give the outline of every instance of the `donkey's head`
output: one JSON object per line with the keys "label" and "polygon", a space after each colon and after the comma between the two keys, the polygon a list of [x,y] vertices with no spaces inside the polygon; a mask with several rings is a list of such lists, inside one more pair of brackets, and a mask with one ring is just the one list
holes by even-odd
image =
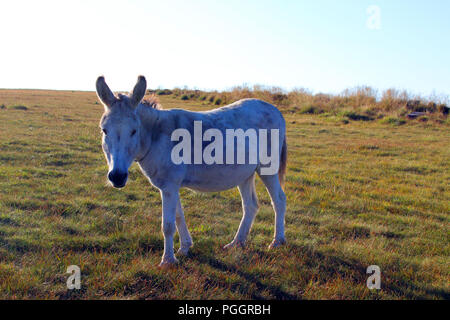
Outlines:
{"label": "donkey's head", "polygon": [[128,176],[128,170],[132,163],[136,158],[139,152],[140,144],[140,120],[136,113],[136,109],[145,94],[146,88],[146,81],[143,76],[139,76],[137,83],[129,96],[121,95],[115,96],[107,85],[103,76],[101,76],[97,79],[96,86],[97,95],[106,108],[100,122],[100,127],[103,131],[102,144],[103,150],[109,167],[108,178],[112,185],[117,188],[121,188],[125,186]]}

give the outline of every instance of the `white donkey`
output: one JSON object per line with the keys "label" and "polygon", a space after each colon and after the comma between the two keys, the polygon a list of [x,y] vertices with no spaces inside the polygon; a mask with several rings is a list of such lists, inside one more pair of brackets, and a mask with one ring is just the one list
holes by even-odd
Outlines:
{"label": "white donkey", "polygon": [[[224,248],[229,248],[244,245],[258,208],[258,203],[255,188],[255,172],[259,175],[269,192],[275,212],[275,228],[274,239],[269,248],[276,247],[285,243],[284,224],[286,197],[282,188],[286,167],[287,153],[285,120],[277,108],[265,102],[255,99],[244,99],[227,106],[206,112],[192,112],[179,109],[161,110],[155,101],[149,104],[141,101],[146,93],[146,79],[141,75],[130,96],[114,95],[102,76],[97,79],[96,88],[98,96],[106,108],[99,125],[103,132],[102,142],[103,150],[109,166],[108,179],[115,188],[125,187],[128,175],[128,170],[133,161],[137,161],[142,171],[152,184],[160,190],[162,201],[162,231],[164,235],[164,252],[160,266],[169,266],[177,263],[174,253],[173,237],[176,229],[179,231],[180,247],[177,254],[186,255],[193,242],[187,227],[179,195],[179,189],[184,187],[199,191],[219,191],[229,189],[237,186],[241,194],[243,207],[243,217],[233,241]],[[190,164],[184,163],[176,164],[172,161],[171,152],[176,143],[172,139],[173,130],[183,128],[193,134],[195,121],[202,121],[204,128],[215,128],[225,133],[226,129],[278,129],[279,139],[276,144],[278,150],[270,150],[271,143],[268,144],[268,153],[275,153],[279,158],[279,168],[273,175],[265,175],[260,172],[264,167],[259,160],[257,164]]]}

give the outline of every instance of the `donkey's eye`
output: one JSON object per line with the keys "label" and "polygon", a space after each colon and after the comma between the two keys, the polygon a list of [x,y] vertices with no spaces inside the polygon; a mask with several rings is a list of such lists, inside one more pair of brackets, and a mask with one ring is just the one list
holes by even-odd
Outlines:
{"label": "donkey's eye", "polygon": [[102,131],[106,136],[107,134],[107,130],[106,129],[102,129]]}
{"label": "donkey's eye", "polygon": [[131,136],[134,136],[136,132],[136,130],[134,130],[131,132]]}

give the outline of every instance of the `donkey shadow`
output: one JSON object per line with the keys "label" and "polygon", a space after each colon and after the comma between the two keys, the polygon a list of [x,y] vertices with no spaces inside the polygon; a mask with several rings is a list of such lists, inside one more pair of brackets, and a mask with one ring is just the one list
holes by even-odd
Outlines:
{"label": "donkey shadow", "polygon": [[[259,293],[265,291],[278,300],[300,300],[301,297],[287,292],[283,290],[278,286],[265,284],[255,275],[240,269],[234,265],[219,260],[213,256],[198,252],[189,254],[189,259],[195,260],[199,263],[207,265],[219,271],[227,273],[233,273],[239,276],[243,280],[242,283],[231,285],[231,291],[238,291],[243,294],[248,295],[253,299],[260,300],[268,299],[251,289],[248,284],[253,284]],[[205,287],[212,285],[229,288],[229,285],[218,279],[209,280],[205,283]]]}
{"label": "donkey shadow", "polygon": [[[268,299],[285,300],[302,300],[304,299],[300,293],[295,294],[287,292],[278,286],[264,283],[261,278],[266,278],[270,276],[269,274],[259,276],[245,271],[241,270],[237,264],[224,262],[215,257],[212,252],[208,253],[197,251],[191,252],[188,258],[195,260],[199,263],[207,265],[219,271],[227,273],[232,273],[240,277],[243,281],[230,289],[249,296],[253,299],[264,300]],[[325,283],[340,276],[343,268],[351,272],[353,276],[351,280],[355,283],[365,283],[366,279],[366,268],[359,261],[341,258],[336,256],[324,254],[303,246],[298,246],[294,244],[288,244],[288,249],[292,254],[301,256],[306,268],[320,268],[320,273],[323,277],[318,283]],[[260,257],[265,258],[271,257],[273,253],[253,247],[245,250],[249,250],[249,254],[252,253]],[[219,286],[229,288],[229,284],[221,283],[221,281],[212,280],[213,284]],[[258,292],[266,292],[270,294],[271,298],[264,297]],[[297,291],[301,291],[300,287]]]}
{"label": "donkey shadow", "polygon": [[[242,281],[231,285],[220,279],[215,278],[206,280],[205,286],[217,286],[231,289],[231,290],[248,296],[252,299],[264,300],[268,299],[285,300],[301,300],[305,298],[299,293],[295,294],[287,292],[277,285],[268,284],[263,282],[262,278],[268,278],[264,275],[260,276],[241,270],[238,264],[225,262],[215,257],[213,252],[206,252],[194,251],[186,258],[194,260],[201,264],[207,265],[221,272],[228,273],[232,273],[240,277]],[[351,286],[366,286],[367,279],[370,275],[366,273],[368,265],[356,259],[339,257],[332,254],[325,254],[304,246],[300,246],[293,244],[289,244],[288,247],[290,252],[295,255],[300,254],[306,268],[319,268],[320,272],[320,279],[317,280],[319,284],[324,284],[339,277],[344,277],[349,281]],[[387,265],[385,273],[386,279],[382,281],[382,290],[391,296],[396,297],[403,297],[409,299],[450,299],[450,292],[440,288],[434,288],[427,285],[420,286],[412,282],[405,281],[400,275],[396,275],[393,271],[398,270],[399,266],[391,265]],[[252,248],[251,251],[261,257],[268,257],[273,254],[263,250]],[[260,292],[269,292],[270,298],[261,295]],[[376,294],[375,289],[372,293],[374,299],[379,299]],[[303,288],[298,288],[298,292]],[[370,300],[371,295],[367,296]],[[185,267],[187,272],[189,268]]]}

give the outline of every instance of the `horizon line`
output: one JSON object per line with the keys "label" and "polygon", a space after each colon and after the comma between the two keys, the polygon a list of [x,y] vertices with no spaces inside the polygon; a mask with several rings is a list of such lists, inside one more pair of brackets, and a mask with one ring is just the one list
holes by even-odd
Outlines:
{"label": "horizon line", "polygon": [[[160,86],[156,87],[149,87],[145,90],[166,90],[164,89],[172,90],[176,89],[185,90],[197,90],[205,92],[229,92],[235,88],[244,87],[250,88],[252,91],[255,86],[260,86],[264,89],[276,88],[281,89],[282,93],[287,93],[302,89],[306,91],[306,93],[313,95],[317,95],[321,94],[335,96],[344,94],[346,90],[354,90],[360,88],[369,88],[375,90],[377,94],[377,96],[388,90],[396,90],[401,93],[406,92],[410,96],[421,98],[428,98],[432,97],[445,99],[449,104],[450,100],[450,93],[438,93],[434,90],[430,93],[417,93],[410,89],[401,88],[397,87],[393,87],[382,89],[368,85],[358,85],[346,88],[338,92],[331,92],[317,91],[304,87],[292,87],[291,89],[287,89],[281,86],[272,85],[254,84],[252,85],[244,83],[245,84],[231,86],[224,89],[201,89],[197,87],[191,87],[185,86],[181,87],[177,86],[171,87],[173,88]],[[70,89],[42,88],[0,88],[0,90],[20,90],[53,91],[89,92],[96,93],[96,90]],[[115,93],[129,92],[132,90],[111,90]]]}

